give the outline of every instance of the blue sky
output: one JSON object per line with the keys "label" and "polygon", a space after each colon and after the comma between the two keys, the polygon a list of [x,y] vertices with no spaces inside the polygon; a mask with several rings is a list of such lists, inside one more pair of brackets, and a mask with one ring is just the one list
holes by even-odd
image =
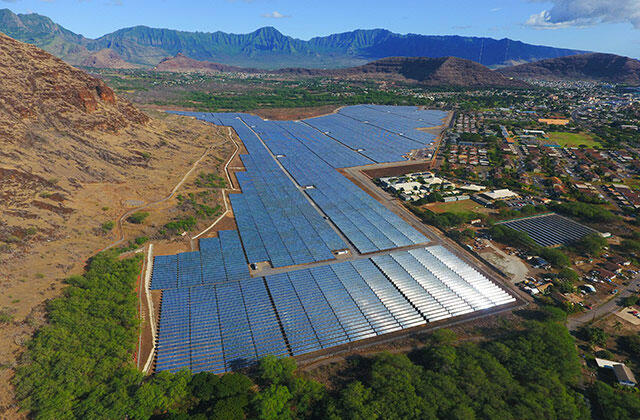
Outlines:
{"label": "blue sky", "polygon": [[361,28],[385,28],[399,33],[452,34],[509,38],[536,44],[616,53],[640,58],[640,0],[432,0],[183,0],[0,0],[0,5],[19,13],[35,12],[48,16],[70,30],[94,38],[123,27],[143,25],[193,31],[221,31],[239,33],[250,32],[262,26],[273,26],[285,34],[303,39]]}

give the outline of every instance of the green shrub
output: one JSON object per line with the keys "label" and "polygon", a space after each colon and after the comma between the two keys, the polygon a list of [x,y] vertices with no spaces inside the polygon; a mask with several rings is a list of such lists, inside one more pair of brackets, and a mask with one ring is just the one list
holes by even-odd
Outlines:
{"label": "green shrub", "polygon": [[102,231],[106,233],[111,231],[114,228],[115,224],[113,221],[108,221],[104,223],[101,226]]}
{"label": "green shrub", "polygon": [[140,211],[141,212],[136,212],[131,215],[127,218],[128,223],[138,224],[142,224],[144,221],[149,215],[149,213]]}

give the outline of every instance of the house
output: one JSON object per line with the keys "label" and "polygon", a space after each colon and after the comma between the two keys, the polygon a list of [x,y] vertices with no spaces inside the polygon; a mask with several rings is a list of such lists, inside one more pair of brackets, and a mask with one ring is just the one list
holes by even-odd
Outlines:
{"label": "house", "polygon": [[547,261],[540,257],[535,257],[531,259],[531,264],[534,268],[538,269],[542,268],[546,269],[550,269],[552,267],[551,266]]}
{"label": "house", "polygon": [[610,360],[595,358],[596,363],[599,368],[603,368],[612,369],[614,373],[619,384],[625,386],[629,386],[634,387],[637,385],[637,381],[633,373],[625,364],[618,362]]}
{"label": "house", "polygon": [[604,268],[596,267],[590,273],[591,277],[594,279],[601,281],[605,281],[609,282],[613,281],[616,277],[615,273],[605,269]]}
{"label": "house", "polygon": [[622,272],[622,268],[616,264],[611,262],[607,262],[602,265],[602,266],[605,270],[618,274],[619,274]]}
{"label": "house", "polygon": [[624,364],[620,363],[613,366],[613,369],[619,384],[621,385],[635,387],[637,383],[636,379],[632,371]]}

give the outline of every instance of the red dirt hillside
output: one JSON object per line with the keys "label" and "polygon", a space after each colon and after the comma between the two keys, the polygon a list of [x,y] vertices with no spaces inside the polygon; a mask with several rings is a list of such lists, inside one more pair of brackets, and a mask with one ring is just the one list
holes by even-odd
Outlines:
{"label": "red dirt hillside", "polygon": [[149,118],[129,103],[116,97],[114,93],[104,82],[68,65],[63,61],[36,47],[16,41],[0,33],[0,108],[0,139],[4,142],[8,140],[14,142],[22,140],[27,133],[27,125],[42,123],[49,127],[64,130],[97,130],[115,132],[133,124],[145,124]]}
{"label": "red dirt hillside", "polygon": [[80,66],[95,68],[125,69],[133,69],[138,67],[135,65],[124,61],[118,53],[111,49],[102,49],[91,54],[80,62]]}

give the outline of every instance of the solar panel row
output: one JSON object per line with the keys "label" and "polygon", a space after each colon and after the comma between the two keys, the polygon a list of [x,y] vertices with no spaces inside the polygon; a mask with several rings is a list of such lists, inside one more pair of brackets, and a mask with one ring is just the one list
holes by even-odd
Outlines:
{"label": "solar panel row", "polygon": [[200,239],[200,252],[189,252],[166,256],[155,256],[150,289],[154,290],[192,287],[204,284],[209,284],[237,280],[244,280],[250,277],[247,263],[237,231],[219,231],[219,238],[210,238]]}
{"label": "solar panel row", "polygon": [[494,284],[488,279],[441,246],[435,246],[422,249],[417,249],[406,252],[398,252],[371,258],[374,262],[388,278],[418,310],[428,321],[434,321],[464,314],[511,302],[516,300]]}
{"label": "solar panel row", "polygon": [[[235,118],[230,120],[224,117],[222,123],[233,126],[242,139],[250,155],[241,155],[246,171],[236,174],[243,193],[230,196],[240,234],[247,250],[247,255],[251,263],[270,261],[273,267],[281,267],[333,259],[332,251],[346,248],[346,244],[312,206],[280,168],[252,131],[240,120]],[[248,122],[257,123],[251,116],[243,116]]]}
{"label": "solar panel row", "polygon": [[424,147],[423,144],[371,125],[362,123],[340,113],[325,116],[304,120],[305,123],[344,145],[378,163],[399,161],[403,160],[403,156],[411,150]]}

